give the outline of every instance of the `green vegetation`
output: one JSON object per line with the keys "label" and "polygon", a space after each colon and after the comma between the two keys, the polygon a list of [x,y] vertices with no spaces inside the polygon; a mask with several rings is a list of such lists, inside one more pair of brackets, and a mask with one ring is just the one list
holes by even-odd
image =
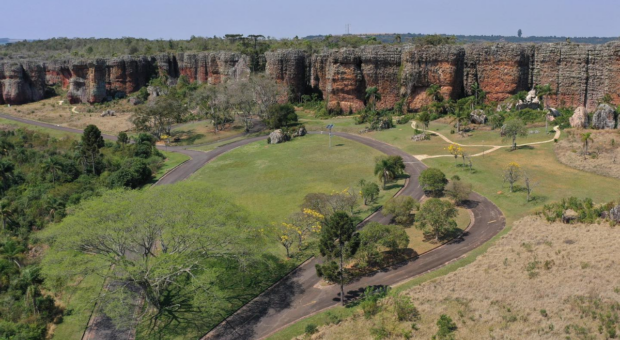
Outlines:
{"label": "green vegetation", "polygon": [[437,168],[432,168],[432,167],[424,170],[420,173],[419,180],[420,185],[425,191],[437,196],[442,193],[448,181],[445,175],[442,171]]}
{"label": "green vegetation", "polygon": [[[289,214],[297,211],[307,193],[324,193],[339,192],[356,187],[360,176],[368,182],[376,182],[373,175],[373,158],[383,155],[379,151],[355,142],[337,136],[332,137],[332,148],[328,148],[328,139],[326,135],[309,135],[285,144],[268,145],[264,142],[258,142],[243,146],[219,157],[195,173],[190,180],[211,183],[223,191],[229,193],[238,204],[247,207],[250,211],[263,217],[269,222],[278,223],[285,220]],[[354,214],[364,217],[394,195],[404,182],[400,179],[389,185],[370,206],[357,209]]]}
{"label": "green vegetation", "polygon": [[99,130],[94,126],[88,126],[80,141],[67,137],[60,139],[41,132],[23,129],[0,131],[0,141],[2,157],[0,161],[0,182],[2,230],[0,236],[0,280],[5,283],[0,288],[0,296],[5,302],[0,310],[0,316],[4,321],[2,335],[36,339],[45,338],[47,323],[59,323],[66,311],[55,305],[54,297],[42,292],[54,282],[44,282],[40,272],[46,268],[39,267],[37,257],[26,255],[31,247],[37,247],[30,237],[32,232],[59,223],[80,201],[99,195],[111,187],[139,187],[151,181],[154,172],[159,170],[163,162],[163,158],[154,147],[149,137],[139,137],[136,143],[131,145],[104,143]]}

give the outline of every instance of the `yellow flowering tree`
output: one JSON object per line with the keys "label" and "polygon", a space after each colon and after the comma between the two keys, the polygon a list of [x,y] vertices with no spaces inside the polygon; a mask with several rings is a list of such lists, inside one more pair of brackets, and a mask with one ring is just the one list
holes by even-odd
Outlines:
{"label": "yellow flowering tree", "polygon": [[446,150],[452,155],[454,156],[455,160],[455,165],[459,156],[464,155],[464,151],[462,147],[456,144],[451,144]]}
{"label": "yellow flowering tree", "polygon": [[277,240],[286,250],[286,254],[287,258],[290,258],[290,251],[292,246],[296,240],[299,232],[298,228],[295,225],[287,223],[281,223],[277,231]]}

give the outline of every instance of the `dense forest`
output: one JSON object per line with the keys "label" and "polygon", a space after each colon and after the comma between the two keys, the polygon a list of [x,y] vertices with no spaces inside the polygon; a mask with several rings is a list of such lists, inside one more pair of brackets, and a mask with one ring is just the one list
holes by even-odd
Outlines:
{"label": "dense forest", "polygon": [[562,42],[601,44],[616,40],[619,37],[562,37],[550,36],[546,37],[530,36],[473,35],[415,34],[411,33],[395,34],[322,35],[277,39],[269,36],[255,35],[229,34],[223,37],[205,37],[193,36],[187,40],[146,39],[125,37],[116,39],[102,38],[54,38],[50,39],[13,42],[9,43],[9,39],[3,42],[0,39],[0,58],[29,58],[36,57],[57,58],[69,56],[82,57],[111,57],[123,55],[151,55],[169,52],[183,52],[216,51],[223,50],[239,52],[250,55],[259,54],[272,50],[291,48],[314,52],[327,48],[357,47],[365,45],[411,43],[424,45],[442,43],[459,44],[477,42],[547,43]]}
{"label": "dense forest", "polygon": [[139,135],[131,145],[126,134],[121,134],[118,143],[104,142],[100,131],[95,125],[88,126],[80,140],[68,136],[59,139],[43,133],[24,129],[5,129],[0,132],[0,217],[1,221],[0,244],[0,339],[45,339],[47,324],[61,321],[63,313],[50,295],[44,293],[43,280],[38,263],[42,248],[32,240],[32,233],[62,221],[69,210],[80,202],[99,195],[111,188],[138,188],[152,181],[152,175],[163,164],[163,157],[155,147],[153,138],[145,134]]}

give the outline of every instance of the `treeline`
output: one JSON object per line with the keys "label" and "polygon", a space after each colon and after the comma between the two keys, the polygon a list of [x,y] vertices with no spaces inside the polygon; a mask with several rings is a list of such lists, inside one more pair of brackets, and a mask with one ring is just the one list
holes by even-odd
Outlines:
{"label": "treeline", "polygon": [[0,339],[45,339],[47,324],[62,321],[62,311],[51,296],[42,292],[43,279],[38,264],[40,249],[31,242],[31,232],[43,229],[48,225],[60,222],[66,215],[68,210],[83,200],[99,195],[108,189],[121,187],[136,188],[148,183],[163,163],[163,156],[155,149],[154,138],[144,134],[139,135],[131,145],[127,134],[121,134],[118,143],[105,142],[97,126],[89,125],[80,140],[69,138],[58,139],[44,133],[23,129],[0,131],[0,217],[1,221],[0,244]]}

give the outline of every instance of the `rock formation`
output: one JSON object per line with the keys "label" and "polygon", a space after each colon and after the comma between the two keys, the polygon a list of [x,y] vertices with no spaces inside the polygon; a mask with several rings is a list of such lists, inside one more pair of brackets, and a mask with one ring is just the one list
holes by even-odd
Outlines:
{"label": "rock formation", "polygon": [[561,116],[561,112],[554,108],[549,108],[547,113],[546,116],[547,119],[552,122],[556,119],[554,118]]}
{"label": "rock formation", "polygon": [[571,127],[576,128],[587,128],[589,125],[589,118],[585,108],[586,107],[580,106],[574,111],[574,113],[569,119],[569,120]]}
{"label": "rock formation", "polygon": [[614,129],[616,124],[615,119],[615,111],[610,105],[606,104],[602,104],[598,106],[598,107],[592,118],[592,128],[597,129]]}
{"label": "rock formation", "polygon": [[526,97],[523,101],[519,100],[516,105],[516,109],[518,110],[529,109],[539,109],[540,107],[540,102],[536,94],[536,89],[531,89]]}
{"label": "rock formation", "polygon": [[270,144],[276,144],[281,143],[285,141],[285,136],[282,130],[280,129],[279,129],[272,131],[269,136]]}
{"label": "rock formation", "polygon": [[[557,107],[571,107],[584,106],[587,112],[593,112],[599,100],[606,94],[610,94],[613,103],[620,104],[620,43],[614,42],[600,45],[562,43],[550,44],[513,44],[507,43],[433,46],[394,46],[382,45],[326,50],[313,54],[298,50],[283,50],[265,53],[265,72],[289,89],[295,98],[310,91],[321,92],[331,109],[340,106],[344,111],[361,109],[366,105],[365,92],[368,87],[377,87],[383,99],[378,102],[378,108],[390,108],[400,101],[409,109],[415,110],[431,102],[425,91],[432,84],[440,85],[442,95],[446,98],[456,99],[472,94],[472,85],[476,83],[487,93],[486,100],[500,102],[521,91],[528,90],[540,84],[549,84],[554,93],[545,97],[546,105]],[[17,61],[7,59],[0,61],[0,103],[19,104],[39,100],[45,96],[47,87],[59,85],[68,91],[68,99],[72,102],[98,102],[137,91],[155,77],[165,74],[172,85],[182,75],[192,82],[217,84],[230,79],[246,79],[250,72],[250,58],[243,54],[228,52],[203,52],[194,53],[163,54],[152,57],[128,57],[89,60]],[[538,99],[530,97],[532,103]]]}
{"label": "rock formation", "polygon": [[472,111],[470,114],[470,122],[476,124],[482,124],[486,123],[487,117],[484,111],[480,109],[479,109]]}
{"label": "rock formation", "polygon": [[620,205],[617,205],[610,210],[609,213],[608,217],[612,220],[616,222],[620,222]]}

